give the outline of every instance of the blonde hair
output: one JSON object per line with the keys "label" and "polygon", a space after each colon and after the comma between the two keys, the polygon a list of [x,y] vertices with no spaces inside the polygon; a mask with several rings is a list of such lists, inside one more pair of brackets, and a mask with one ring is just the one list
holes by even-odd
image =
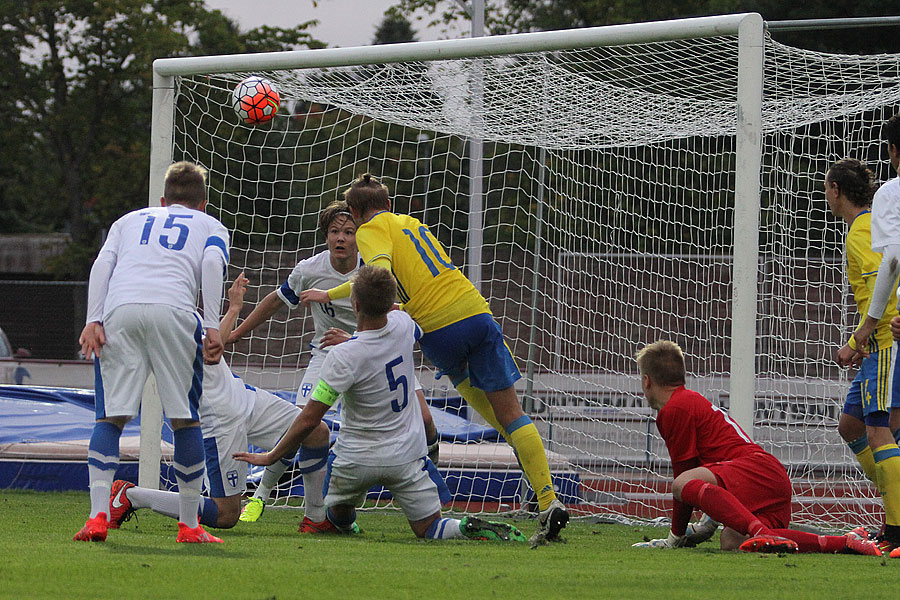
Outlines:
{"label": "blonde hair", "polygon": [[383,185],[371,174],[366,173],[357,177],[343,194],[344,198],[349,206],[360,216],[364,215],[371,210],[386,210],[389,206],[389,194],[387,186]]}
{"label": "blonde hair", "polygon": [[358,311],[366,317],[379,317],[387,314],[392,308],[397,296],[397,286],[394,276],[389,270],[378,266],[367,265],[359,268],[353,280],[352,293],[358,304]]}
{"label": "blonde hair", "polygon": [[176,204],[181,204],[191,208],[199,208],[206,199],[206,169],[187,161],[181,161],[173,164],[166,170],[164,186],[164,197],[167,205]]}
{"label": "blonde hair", "polygon": [[673,386],[685,385],[685,363],[683,351],[676,343],[666,340],[659,340],[644,347],[636,353],[636,359],[641,375],[647,375],[655,384]]}

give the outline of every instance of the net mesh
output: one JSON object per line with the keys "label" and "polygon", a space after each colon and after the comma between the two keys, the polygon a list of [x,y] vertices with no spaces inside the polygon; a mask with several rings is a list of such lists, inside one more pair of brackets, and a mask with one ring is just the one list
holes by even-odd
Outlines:
{"label": "net mesh", "polygon": [[[390,186],[395,212],[410,213],[428,225],[456,262],[470,272],[468,141],[483,139],[483,240],[480,284],[526,377],[518,384],[525,406],[544,438],[557,485],[575,511],[652,519],[667,514],[668,456],[641,395],[633,354],[641,345],[663,337],[679,342],[686,354],[690,386],[722,406],[729,404],[731,319],[734,213],[737,37],[723,37],[483,58],[260,73],[274,83],[283,101],[273,122],[256,127],[241,124],[228,104],[232,88],[249,73],[177,78],[174,158],[196,161],[210,171],[210,210],[233,232],[230,279],[243,270],[251,280],[246,302],[251,306],[283,281],[297,261],[325,248],[315,229],[316,215],[361,172],[374,173]],[[877,522],[878,499],[835,430],[849,379],[832,358],[855,322],[843,273],[843,224],[828,213],[821,182],[829,164],[850,155],[868,162],[883,180],[891,176],[879,142],[881,123],[900,108],[900,55],[840,56],[795,49],[766,38],[756,349],[756,405],[753,437],[787,466],[795,486],[795,521],[831,526]],[[233,368],[250,383],[270,389],[295,390],[300,381],[313,326],[307,313],[283,310],[228,355]],[[467,510],[518,506],[526,500],[515,463],[494,444],[445,445],[440,466],[456,488],[457,507]],[[423,360],[420,375],[427,396],[443,398],[454,394]]]}

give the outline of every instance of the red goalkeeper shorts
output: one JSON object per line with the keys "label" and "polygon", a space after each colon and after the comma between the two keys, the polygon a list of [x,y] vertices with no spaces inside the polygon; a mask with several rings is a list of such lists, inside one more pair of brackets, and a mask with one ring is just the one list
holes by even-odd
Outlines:
{"label": "red goalkeeper shorts", "polygon": [[738,459],[703,465],[715,475],[720,486],[729,491],[765,525],[770,528],[788,528],[791,517],[792,488],[790,480],[785,469],[778,459],[766,452],[758,452]]}

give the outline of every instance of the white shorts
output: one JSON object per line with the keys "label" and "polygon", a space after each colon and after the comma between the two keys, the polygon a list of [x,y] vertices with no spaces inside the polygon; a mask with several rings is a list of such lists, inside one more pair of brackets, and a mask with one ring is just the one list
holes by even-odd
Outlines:
{"label": "white shorts", "polygon": [[248,464],[231,458],[234,452],[246,452],[249,443],[265,450],[272,450],[299,414],[301,410],[289,402],[258,388],[255,392],[254,408],[248,420],[237,422],[232,426],[218,431],[214,437],[203,437],[206,455],[207,485],[211,497],[223,498],[243,493],[246,489]]}
{"label": "white shorts", "polygon": [[359,506],[365,498],[367,491],[377,485],[383,485],[389,489],[396,503],[400,506],[408,520],[415,521],[422,520],[440,511],[441,504],[437,487],[425,466],[425,459],[417,459],[409,463],[397,466],[368,466],[341,462],[340,458],[335,456],[333,461],[329,462],[325,488],[326,494],[324,501],[326,506],[347,505]]}
{"label": "white shorts", "polygon": [[201,322],[197,314],[159,304],[128,304],[116,307],[103,323],[106,340],[99,359],[95,361],[95,405],[97,418],[120,416],[134,417],[138,415],[145,383],[150,372],[154,373],[163,411],[168,418],[198,420],[198,409],[202,388],[203,359]]}

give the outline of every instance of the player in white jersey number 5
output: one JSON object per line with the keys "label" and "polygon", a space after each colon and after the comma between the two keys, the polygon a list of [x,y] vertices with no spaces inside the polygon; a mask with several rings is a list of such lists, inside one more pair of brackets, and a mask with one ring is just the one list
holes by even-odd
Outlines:
{"label": "player in white jersey number 5", "polygon": [[[91,503],[90,518],[73,539],[80,541],[104,541],[107,535],[110,492],[119,460],[119,440],[123,426],[138,413],[144,384],[150,372],[155,375],[162,407],[174,430],[174,466],[180,497],[178,542],[217,542],[198,525],[198,510],[204,471],[204,448],[198,417],[198,405],[202,391],[203,362],[218,363],[224,348],[218,330],[224,273],[228,261],[229,241],[228,231],[217,219],[204,213],[206,202],[205,170],[191,163],[181,162],[172,165],[166,173],[162,206],[135,210],[114,222],[92,268],[89,281],[87,322],[79,340],[85,357],[95,356],[95,403],[97,420],[90,440],[88,457]],[[198,291],[203,298],[203,318],[197,314]]]}
{"label": "player in white jersey number 5", "polygon": [[[226,344],[234,343],[268,320],[285,304],[292,310],[300,305],[299,296],[304,290],[316,288],[328,289],[347,282],[356,272],[360,262],[355,240],[356,226],[344,200],[338,200],[330,204],[321,211],[318,218],[318,229],[325,238],[327,249],[297,263],[284,283],[265,297],[225,340]],[[310,345],[312,353],[297,392],[297,403],[300,407],[307,402],[317,381],[330,345],[343,340],[356,330],[356,319],[349,298],[310,306],[315,332]],[[256,521],[262,514],[271,493],[288,466],[283,460],[267,467],[253,496],[243,510],[239,519],[248,522]],[[438,446],[437,433],[423,395],[420,390],[417,394],[420,403],[426,410],[422,413],[430,445],[436,450]],[[317,531],[308,528],[305,532],[312,533]]]}
{"label": "player in white jersey number 5", "polygon": [[328,464],[325,501],[329,521],[339,530],[347,531],[355,521],[355,509],[372,486],[385,485],[404,512],[416,536],[439,539],[456,537],[525,541],[524,535],[511,525],[469,517],[460,520],[442,518],[436,469],[426,454],[426,443],[420,405],[413,396],[413,346],[422,331],[405,312],[391,310],[396,296],[396,282],[389,270],[368,266],[360,268],[354,280],[351,302],[357,315],[357,333],[355,337],[334,347],[325,359],[319,380],[310,400],[274,449],[264,454],[236,453],[234,457],[254,464],[269,465],[295,450],[318,425],[329,407],[342,395],[343,410],[342,425]]}

